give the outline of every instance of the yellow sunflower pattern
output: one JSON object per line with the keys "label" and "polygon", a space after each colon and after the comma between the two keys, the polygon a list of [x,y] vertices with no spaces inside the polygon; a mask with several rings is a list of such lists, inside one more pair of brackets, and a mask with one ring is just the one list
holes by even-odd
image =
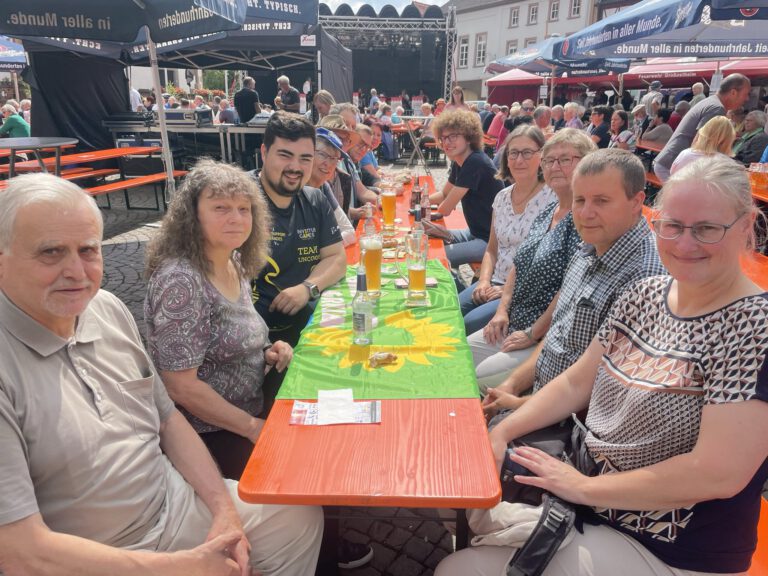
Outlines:
{"label": "yellow sunflower pattern", "polygon": [[[391,331],[402,331],[402,338],[393,338],[404,342],[404,344],[373,344],[369,346],[352,345],[352,330],[343,328],[327,328],[314,331],[306,334],[305,345],[322,347],[322,354],[329,357],[341,355],[338,364],[339,368],[346,369],[359,365],[368,370],[385,370],[392,373],[399,371],[407,361],[424,366],[434,365],[429,357],[442,358],[451,358],[461,340],[449,335],[452,329],[449,324],[432,321],[429,317],[417,318],[409,309],[386,316],[383,325]],[[390,352],[398,355],[395,363],[372,369],[368,362],[369,357],[375,352]]]}

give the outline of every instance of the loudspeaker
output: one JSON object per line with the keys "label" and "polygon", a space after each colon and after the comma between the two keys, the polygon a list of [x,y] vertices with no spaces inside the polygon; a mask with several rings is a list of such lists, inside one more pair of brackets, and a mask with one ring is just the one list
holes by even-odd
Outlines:
{"label": "loudspeaker", "polygon": [[423,81],[431,81],[435,79],[436,71],[436,33],[432,32],[422,32],[421,37],[420,67],[419,69],[420,79]]}

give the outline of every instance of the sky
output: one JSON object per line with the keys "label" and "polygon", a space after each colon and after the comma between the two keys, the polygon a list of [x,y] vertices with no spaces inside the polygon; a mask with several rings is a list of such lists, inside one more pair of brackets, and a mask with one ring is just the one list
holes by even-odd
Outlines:
{"label": "sky", "polygon": [[[343,3],[348,3],[355,12],[363,4],[369,4],[375,8],[378,12],[385,4],[390,4],[400,11],[407,5],[410,4],[410,0],[370,0],[366,1],[360,0],[337,0],[319,0],[328,5],[334,12],[338,6]],[[446,0],[437,1],[433,0],[422,0],[423,3],[430,4],[440,5],[444,4]]]}

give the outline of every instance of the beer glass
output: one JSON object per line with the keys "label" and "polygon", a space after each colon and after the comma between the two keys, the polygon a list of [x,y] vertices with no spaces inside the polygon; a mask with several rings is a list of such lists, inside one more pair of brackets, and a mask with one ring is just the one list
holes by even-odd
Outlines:
{"label": "beer glass", "polygon": [[407,296],[409,300],[425,300],[427,296],[426,287],[426,270],[428,247],[428,238],[426,234],[421,231],[416,231],[409,234],[405,237],[406,263],[408,278],[408,292]]}
{"label": "beer glass", "polygon": [[390,236],[395,234],[396,193],[395,188],[387,187],[381,191],[381,205],[383,221],[382,229],[384,234]]}
{"label": "beer glass", "polygon": [[383,240],[380,234],[372,234],[361,237],[360,242],[361,256],[366,270],[367,282],[367,292],[370,297],[379,297],[381,294],[381,271]]}

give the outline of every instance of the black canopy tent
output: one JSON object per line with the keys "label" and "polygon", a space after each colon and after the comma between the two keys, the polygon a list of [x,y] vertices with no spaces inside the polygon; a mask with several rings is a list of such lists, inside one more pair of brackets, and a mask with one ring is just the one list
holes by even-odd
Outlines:
{"label": "black canopy tent", "polygon": [[[165,67],[212,69],[246,69],[258,79],[294,71],[304,77],[315,78],[320,86],[331,91],[338,100],[349,100],[352,93],[352,54],[317,25],[317,0],[297,0],[292,4],[270,3],[280,9],[270,10],[266,5],[248,9],[245,22],[240,29],[157,43],[158,65]],[[110,133],[101,126],[101,120],[112,114],[128,111],[129,89],[124,68],[129,65],[149,65],[149,52],[141,34],[131,43],[122,43],[54,38],[23,38],[24,45],[30,55],[30,66],[25,77],[32,87],[36,111],[33,134],[58,134],[77,137],[84,146],[95,148],[111,145]],[[282,6],[291,6],[286,13]]]}

